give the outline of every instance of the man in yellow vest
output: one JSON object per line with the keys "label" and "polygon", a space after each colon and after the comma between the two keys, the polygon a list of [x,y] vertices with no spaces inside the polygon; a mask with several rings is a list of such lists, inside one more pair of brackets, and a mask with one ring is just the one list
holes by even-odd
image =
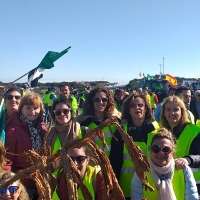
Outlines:
{"label": "man in yellow vest", "polygon": [[77,100],[75,96],[70,94],[70,90],[68,84],[62,83],[60,86],[60,94],[58,98],[64,98],[70,100],[72,106],[72,110],[74,114],[74,117],[76,117],[78,109],[78,104]]}
{"label": "man in yellow vest", "polygon": [[114,96],[115,104],[116,109],[120,111],[121,110],[121,106],[123,102],[125,96],[124,95],[124,90],[120,89],[116,89],[115,92]]}
{"label": "man in yellow vest", "polygon": [[48,97],[48,102],[49,112],[51,112],[51,108],[53,104],[53,102],[57,97],[55,93],[56,92],[56,88],[55,87],[51,87],[50,90],[49,94],[48,92],[48,96],[47,99]]}

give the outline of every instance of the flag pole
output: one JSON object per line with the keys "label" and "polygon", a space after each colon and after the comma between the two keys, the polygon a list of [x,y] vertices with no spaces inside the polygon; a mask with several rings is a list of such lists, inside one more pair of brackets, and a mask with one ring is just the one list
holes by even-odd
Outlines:
{"label": "flag pole", "polygon": [[[29,74],[29,72],[32,71],[31,69],[30,71],[25,74],[18,78],[11,83],[13,83],[17,81],[22,78],[28,74]],[[33,70],[36,69],[38,67],[34,68]]]}

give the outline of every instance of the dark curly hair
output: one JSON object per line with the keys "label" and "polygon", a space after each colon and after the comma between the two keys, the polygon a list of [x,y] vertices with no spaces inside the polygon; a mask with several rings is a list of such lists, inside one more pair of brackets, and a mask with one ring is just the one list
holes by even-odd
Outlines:
{"label": "dark curly hair", "polygon": [[106,95],[108,99],[107,105],[105,110],[104,113],[106,118],[112,115],[113,112],[115,108],[115,104],[113,96],[110,90],[103,86],[98,86],[92,90],[86,95],[86,99],[83,105],[83,114],[86,115],[90,115],[94,116],[95,114],[94,104],[93,99],[94,98],[96,93],[99,92],[104,92]]}

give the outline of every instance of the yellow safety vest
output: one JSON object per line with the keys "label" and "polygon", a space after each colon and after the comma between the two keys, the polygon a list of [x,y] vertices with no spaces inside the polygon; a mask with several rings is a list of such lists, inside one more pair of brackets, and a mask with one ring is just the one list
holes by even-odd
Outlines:
{"label": "yellow safety vest", "polygon": [[70,95],[71,101],[72,110],[74,113],[74,117],[76,117],[77,109],[78,111],[78,105],[76,97],[72,95]]}
{"label": "yellow safety vest", "polygon": [[151,108],[155,109],[156,108],[156,104],[153,93],[152,95],[150,95]]}
{"label": "yellow safety vest", "polygon": [[[185,198],[185,179],[183,169],[179,169],[181,170],[175,170],[174,173],[172,180],[172,184],[175,195],[177,200],[184,200]],[[155,183],[151,174],[152,173],[147,172],[147,176],[148,182],[155,190],[154,192],[148,191],[150,190],[145,190],[145,187],[143,187],[143,195],[144,197],[149,199],[150,200],[157,200],[158,198],[158,191]]]}
{"label": "yellow safety vest", "polygon": [[197,119],[196,122],[196,126],[200,127],[200,119]]}
{"label": "yellow safety vest", "polygon": [[48,94],[48,105],[50,108],[53,104],[54,99],[50,99],[50,97],[52,94],[56,94],[52,92],[51,92],[49,93]]}
{"label": "yellow safety vest", "polygon": [[[190,147],[192,142],[196,136],[200,133],[200,127],[197,126],[193,124],[188,124],[184,129],[180,136],[179,137],[177,141],[176,146],[175,157],[180,158],[181,158],[189,154]],[[200,183],[200,168],[191,168],[197,185],[198,184]]]}
{"label": "yellow safety vest", "polygon": [[43,96],[43,104],[48,104],[49,99],[49,95],[48,94],[50,93],[45,93]]}
{"label": "yellow safety vest", "polygon": [[[84,93],[80,98],[81,99],[85,102],[86,98]],[[79,108],[79,115],[83,113],[83,108]]]}
{"label": "yellow safety vest", "polygon": [[[124,143],[123,154],[123,162],[120,176],[119,180],[119,184],[123,192],[125,197],[130,197],[131,195],[131,181],[135,171],[134,168],[134,166],[131,160],[131,158],[125,145]],[[150,157],[150,153],[149,148],[150,147],[153,135],[156,133],[159,128],[159,124],[155,121],[153,122],[152,122],[155,128],[155,130],[149,133],[148,132],[147,144],[144,142],[135,142],[141,149],[144,153],[146,155],[149,157]],[[124,130],[127,134],[128,125],[126,124],[128,123],[124,124]]]}
{"label": "yellow safety vest", "polygon": [[[97,175],[101,169],[100,166],[95,166],[93,167],[88,165],[87,168],[87,170],[84,177],[83,181],[82,181],[85,186],[86,186],[92,197],[92,200],[95,200],[96,183],[96,179]],[[83,197],[80,187],[78,190],[78,199],[81,200],[86,200]]]}
{"label": "yellow safety vest", "polygon": [[26,94],[26,90],[24,88],[20,88],[20,89],[22,93],[23,94],[21,94],[23,98]]}
{"label": "yellow safety vest", "polygon": [[[108,126],[106,127],[104,127],[103,130],[105,138],[106,143],[108,147],[109,148],[104,147],[101,141],[98,136],[94,136],[94,140],[97,145],[104,151],[108,158],[109,158],[110,154],[111,144],[112,139],[112,135],[111,134]],[[97,125],[96,124],[92,122],[93,123],[90,123],[88,127],[89,129],[93,129],[97,127]],[[111,125],[111,129],[113,133],[118,129],[113,125]]]}

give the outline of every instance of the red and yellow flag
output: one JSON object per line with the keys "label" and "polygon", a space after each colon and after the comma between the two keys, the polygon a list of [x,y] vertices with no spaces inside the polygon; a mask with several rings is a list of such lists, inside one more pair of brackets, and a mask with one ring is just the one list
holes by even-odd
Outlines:
{"label": "red and yellow flag", "polygon": [[164,79],[168,80],[168,84],[170,84],[172,86],[177,86],[177,79],[174,77],[168,74],[166,74],[166,78]]}

